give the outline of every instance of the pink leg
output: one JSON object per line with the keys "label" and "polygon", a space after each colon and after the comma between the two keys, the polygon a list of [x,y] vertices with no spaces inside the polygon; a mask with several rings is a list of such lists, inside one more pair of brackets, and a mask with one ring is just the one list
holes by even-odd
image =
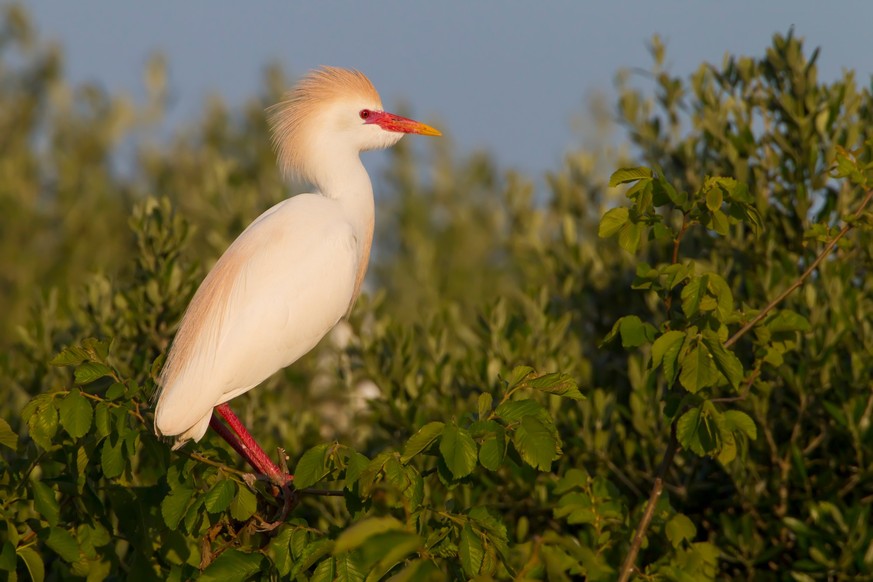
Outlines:
{"label": "pink leg", "polygon": [[[274,463],[245,428],[237,417],[226,403],[216,407],[210,422],[210,426],[256,469],[279,485],[286,484],[293,480],[293,475],[286,474]],[[227,422],[233,432],[227,429],[216,416],[216,412]]]}

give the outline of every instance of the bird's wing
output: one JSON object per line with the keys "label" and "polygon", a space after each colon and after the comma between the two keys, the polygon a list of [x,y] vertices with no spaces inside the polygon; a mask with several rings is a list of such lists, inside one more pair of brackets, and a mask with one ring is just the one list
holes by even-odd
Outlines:
{"label": "bird's wing", "polygon": [[353,296],[360,255],[354,229],[343,217],[335,201],[316,195],[300,195],[283,202],[262,215],[236,240],[216,264],[195,295],[184,317],[161,377],[162,390],[156,408],[156,428],[162,434],[198,439],[205,431],[212,408],[250,389],[312,349],[346,312]]}

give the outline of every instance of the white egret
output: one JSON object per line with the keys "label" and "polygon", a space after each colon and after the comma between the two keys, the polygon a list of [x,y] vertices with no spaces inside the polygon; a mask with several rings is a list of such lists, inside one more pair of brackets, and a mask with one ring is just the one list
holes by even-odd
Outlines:
{"label": "white egret", "polygon": [[[216,263],[195,294],[183,318],[161,374],[155,413],[155,431],[160,435],[176,437],[175,449],[189,440],[200,440],[210,425],[260,472],[283,484],[293,478],[280,470],[255,442],[226,404],[310,351],[352,308],[366,273],[374,230],[374,200],[371,182],[359,156],[361,151],[391,147],[406,133],[440,136],[437,130],[425,124],[383,111],[378,93],[363,73],[325,66],[305,76],[279,103],[267,110],[280,168],[313,184],[317,192],[296,195],[270,208],[243,231]],[[213,413],[214,409],[231,426],[231,433]]]}

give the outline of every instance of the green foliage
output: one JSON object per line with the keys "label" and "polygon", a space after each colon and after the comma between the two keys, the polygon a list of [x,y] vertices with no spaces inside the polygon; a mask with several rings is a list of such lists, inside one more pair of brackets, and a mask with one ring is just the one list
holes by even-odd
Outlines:
{"label": "green foliage", "polygon": [[[149,135],[166,102],[164,63],[157,57],[144,72],[150,97],[141,107],[91,86],[70,86],[63,76],[60,51],[38,38],[22,8],[8,7],[0,31],[0,117],[6,148],[0,162],[1,308],[9,315],[0,325],[0,571],[9,578],[420,580],[468,579],[613,580],[620,576],[656,476],[668,484],[652,509],[636,561],[641,579],[864,579],[873,568],[871,516],[873,289],[870,199],[873,174],[870,91],[857,86],[850,71],[832,84],[821,83],[798,38],[777,35],[763,57],[727,57],[721,66],[705,64],[687,81],[663,71],[664,48],[654,40],[654,97],[620,80],[619,114],[638,159],[607,159],[583,150],[567,158],[540,193],[521,175],[500,172],[485,155],[457,160],[444,139],[422,160],[401,142],[377,183],[380,231],[367,291],[336,334],[291,368],[232,404],[270,450],[287,449],[299,503],[283,521],[282,495],[241,469],[237,456],[212,435],[175,453],[151,432],[150,396],[176,324],[209,264],[258,213],[289,194],[276,172],[261,112],[287,83],[274,69],[267,73],[264,94],[236,112],[213,99],[185,131],[158,146]],[[128,171],[115,172],[121,142],[135,149]],[[415,171],[429,163],[427,183]]]}

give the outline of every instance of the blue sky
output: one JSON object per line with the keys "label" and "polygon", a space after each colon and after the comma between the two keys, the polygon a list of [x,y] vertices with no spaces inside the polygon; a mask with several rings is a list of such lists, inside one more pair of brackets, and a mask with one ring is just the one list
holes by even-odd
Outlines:
{"label": "blue sky", "polygon": [[669,68],[675,74],[688,74],[703,60],[720,63],[725,52],[761,56],[774,32],[785,33],[792,25],[797,35],[805,38],[808,50],[821,45],[821,79],[834,80],[844,68],[856,70],[860,84],[869,86],[873,65],[873,3],[860,0],[829,3],[808,0],[705,2],[677,1],[545,2],[444,0],[432,3],[391,1],[356,2],[335,0],[322,2],[197,0],[183,2],[164,0],[136,3],[91,0],[61,1],[38,0],[26,4],[43,36],[59,41],[65,47],[67,74],[74,81],[94,81],[111,91],[124,91],[137,97],[143,94],[142,72],[149,55],[160,50],[168,56],[173,103],[168,123],[181,124],[195,116],[206,95],[214,92],[233,105],[258,92],[266,63],[279,62],[294,76],[321,64],[358,68],[371,78],[389,109],[403,102],[415,116],[437,124],[464,152],[482,148],[495,154],[501,164],[536,174],[558,167],[564,153],[578,146],[584,138],[572,129],[572,119],[586,112],[585,100],[595,92],[611,94],[615,72],[621,68],[647,68],[651,62],[646,47],[654,32],[666,39]]}

